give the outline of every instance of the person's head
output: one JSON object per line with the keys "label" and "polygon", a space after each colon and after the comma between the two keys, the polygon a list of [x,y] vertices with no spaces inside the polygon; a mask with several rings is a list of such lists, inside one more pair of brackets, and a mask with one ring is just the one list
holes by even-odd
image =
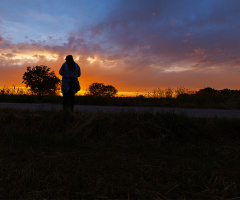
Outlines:
{"label": "person's head", "polygon": [[65,59],[68,66],[70,70],[75,71],[75,63],[73,59],[73,56],[72,55],[68,55],[68,57],[67,55]]}
{"label": "person's head", "polygon": [[72,55],[67,55],[65,59],[66,61],[67,62],[74,62],[73,57]]}

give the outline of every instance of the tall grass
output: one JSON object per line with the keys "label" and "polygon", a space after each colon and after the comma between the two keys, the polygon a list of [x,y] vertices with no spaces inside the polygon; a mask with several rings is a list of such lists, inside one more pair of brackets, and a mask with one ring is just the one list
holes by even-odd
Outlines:
{"label": "tall grass", "polygon": [[169,87],[165,89],[159,89],[161,88],[155,89],[154,89],[150,92],[146,92],[148,93],[142,94],[142,95],[147,98],[175,98],[182,94],[186,94],[191,95],[196,93],[198,91],[188,89],[182,86],[178,87],[176,89]]}
{"label": "tall grass", "polygon": [[240,195],[240,161],[239,157],[240,149],[240,126],[239,119],[206,119],[190,118],[183,115],[177,115],[170,113],[153,115],[149,113],[90,113],[54,111],[21,111],[9,109],[0,109],[0,125],[2,129],[0,136],[0,199],[237,199]]}
{"label": "tall grass", "polygon": [[23,87],[17,87],[14,85],[11,87],[5,86],[1,88],[0,89],[0,95],[29,95],[32,93],[29,90]]}

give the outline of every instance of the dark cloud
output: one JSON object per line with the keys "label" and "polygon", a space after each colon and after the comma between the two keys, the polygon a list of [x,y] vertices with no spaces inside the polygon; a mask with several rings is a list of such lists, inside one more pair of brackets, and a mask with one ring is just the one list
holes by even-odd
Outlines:
{"label": "dark cloud", "polygon": [[[111,55],[112,52],[122,54],[123,52],[131,56],[136,56],[136,48],[140,54],[152,57],[159,56],[159,60],[163,56],[173,60],[174,64],[177,58],[180,61],[188,59],[192,60],[193,56],[186,56],[193,54],[198,57],[202,56],[202,59],[197,59],[196,64],[201,61],[204,66],[211,66],[211,64],[218,64],[218,55],[215,49],[223,49],[225,58],[229,52],[239,51],[239,43],[238,36],[240,32],[239,23],[235,22],[240,16],[238,11],[240,7],[240,3],[236,1],[205,1],[198,2],[194,1],[134,1],[127,2],[122,0],[103,22],[91,28],[91,32],[94,39],[99,42],[103,42],[102,38],[106,38],[110,47],[110,51],[106,47],[105,51]],[[206,55],[201,55],[195,50],[201,50]],[[152,64],[152,60],[148,59],[149,64]],[[135,59],[137,64],[140,61]],[[227,4],[227,10],[225,8]]]}

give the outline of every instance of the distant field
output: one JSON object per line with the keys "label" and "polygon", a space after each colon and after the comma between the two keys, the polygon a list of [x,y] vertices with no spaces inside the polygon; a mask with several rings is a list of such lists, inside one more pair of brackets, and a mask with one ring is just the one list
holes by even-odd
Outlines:
{"label": "distant field", "polygon": [[0,141],[0,199],[237,199],[240,195],[240,123],[239,119],[207,119],[189,118],[184,115],[139,113],[95,113],[52,111],[30,111],[7,109],[0,109],[0,124],[1,128]]}

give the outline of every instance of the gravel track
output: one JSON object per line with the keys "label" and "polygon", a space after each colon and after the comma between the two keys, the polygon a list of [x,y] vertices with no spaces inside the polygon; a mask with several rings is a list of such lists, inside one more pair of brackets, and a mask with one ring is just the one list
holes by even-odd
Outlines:
{"label": "gravel track", "polygon": [[[240,110],[234,110],[212,109],[205,109],[183,108],[177,108],[155,107],[128,107],[106,106],[95,106],[79,105],[75,105],[73,109],[77,111],[88,112],[145,112],[160,113],[164,113],[169,112],[179,114],[186,114],[187,116],[194,117],[220,118],[240,118]],[[0,103],[0,108],[11,108],[18,109],[39,110],[62,110],[62,105],[56,104],[39,104],[17,103]]]}

